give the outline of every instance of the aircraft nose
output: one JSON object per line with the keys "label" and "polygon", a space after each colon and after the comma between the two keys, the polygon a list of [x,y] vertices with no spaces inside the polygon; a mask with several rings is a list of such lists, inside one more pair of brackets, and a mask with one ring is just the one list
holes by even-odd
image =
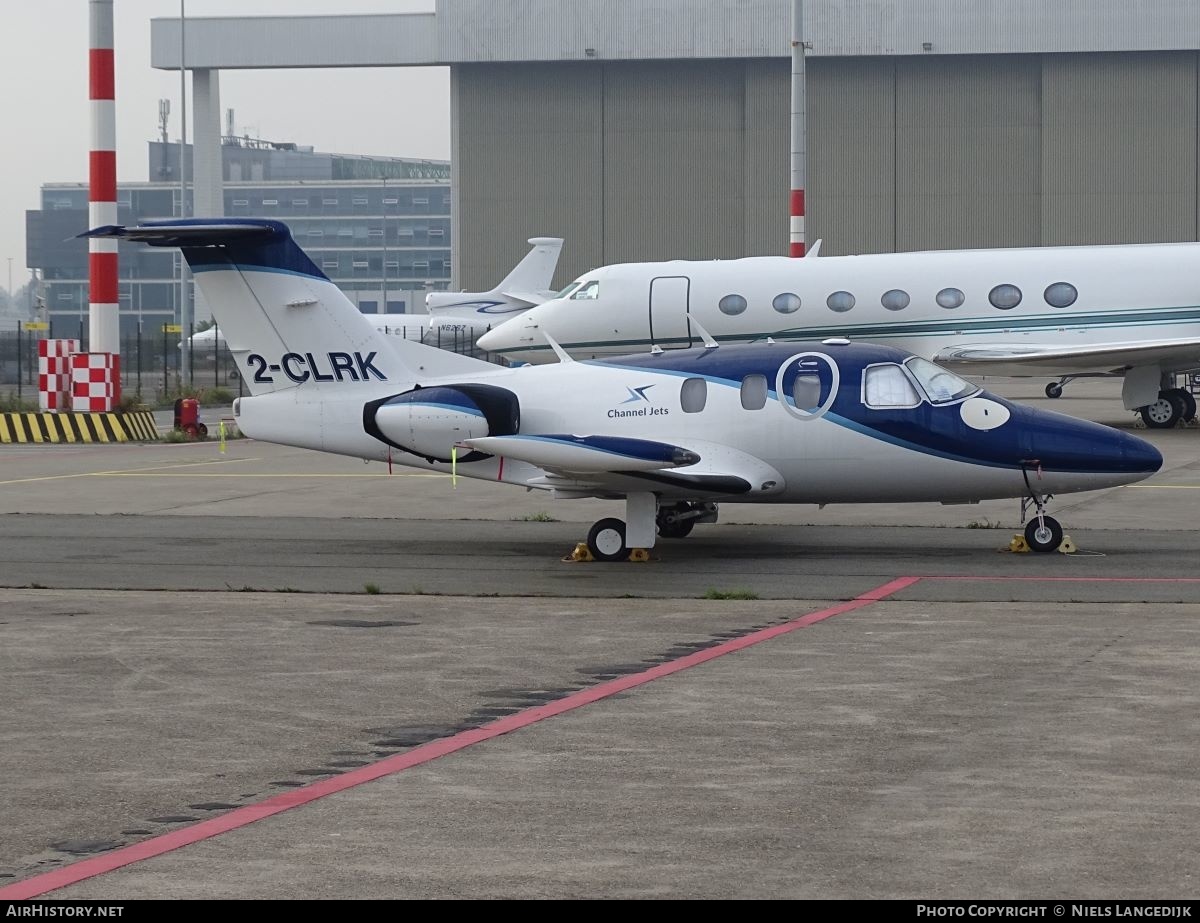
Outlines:
{"label": "aircraft nose", "polygon": [[496,352],[505,351],[517,348],[522,345],[520,334],[525,331],[528,324],[524,318],[517,317],[504,322],[484,334],[477,341],[479,348],[488,351]]}
{"label": "aircraft nose", "polygon": [[1158,471],[1163,461],[1161,453],[1146,440],[1101,424],[1081,420],[1051,411],[1024,408],[1026,440],[1025,448],[1031,458],[1036,458],[1044,469],[1121,476],[1128,481],[1140,480]]}

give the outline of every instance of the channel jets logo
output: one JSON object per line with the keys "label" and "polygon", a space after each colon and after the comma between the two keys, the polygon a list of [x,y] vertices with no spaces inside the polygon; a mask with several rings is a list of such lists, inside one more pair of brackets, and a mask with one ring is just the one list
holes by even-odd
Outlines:
{"label": "channel jets logo", "polygon": [[[609,419],[629,418],[670,415],[667,408],[653,406],[651,398],[645,393],[656,385],[652,384],[635,388],[626,386],[629,396],[621,402],[621,406],[609,409],[607,415]],[[633,404],[637,406],[623,409],[625,405]]]}

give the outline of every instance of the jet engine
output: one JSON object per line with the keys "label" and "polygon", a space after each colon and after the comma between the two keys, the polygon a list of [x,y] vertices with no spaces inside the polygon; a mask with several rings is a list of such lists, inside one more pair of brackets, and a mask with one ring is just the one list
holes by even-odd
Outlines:
{"label": "jet engine", "polygon": [[[514,435],[519,431],[520,411],[518,398],[513,392],[495,386],[479,384],[457,384],[415,388],[402,394],[366,403],[363,412],[363,425],[367,433],[395,448],[437,462],[450,463],[452,446],[466,439]],[[459,456],[458,461],[469,462],[489,457],[486,453],[472,451]]]}

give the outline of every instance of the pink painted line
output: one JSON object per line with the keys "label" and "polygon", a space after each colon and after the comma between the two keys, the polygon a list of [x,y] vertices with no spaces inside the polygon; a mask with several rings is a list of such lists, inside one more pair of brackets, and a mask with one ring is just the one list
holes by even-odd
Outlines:
{"label": "pink painted line", "polygon": [[921,580],[982,581],[1057,582],[1148,583],[1199,583],[1200,578],[1096,577],[1084,576],[996,576],[962,575],[925,575],[915,579]]}
{"label": "pink painted line", "polygon": [[785,623],[750,633],[636,673],[616,678],[540,706],[533,707],[360,768],[286,792],[207,820],[0,888],[0,899],[15,900],[32,898],[219,835],[291,809],[431,761],[480,743],[612,696],[616,694],[845,613],[869,606],[920,581],[920,577],[900,577],[853,599]]}

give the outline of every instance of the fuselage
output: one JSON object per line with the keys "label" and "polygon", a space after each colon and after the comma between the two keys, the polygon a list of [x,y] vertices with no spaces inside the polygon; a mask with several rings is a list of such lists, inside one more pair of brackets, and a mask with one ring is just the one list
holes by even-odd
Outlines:
{"label": "fuselage", "polygon": [[[654,345],[667,349],[698,345],[703,337],[687,323],[690,315],[722,343],[846,336],[853,340],[886,343],[930,359],[951,348],[1000,344],[1066,347],[1200,336],[1200,286],[1194,266],[1200,263],[1200,243],[1138,245],[945,251],[803,258],[755,257],[725,261],[678,261],[610,265],[582,275],[562,294],[483,336],[479,346],[519,361],[544,362],[554,358],[542,333],[548,333],[576,357],[606,357]],[[1008,368],[992,364],[991,374],[1038,374],[1020,363]],[[1191,360],[1182,360],[1178,369],[1195,367]]]}
{"label": "fuselage", "polygon": [[1162,456],[1145,441],[1103,426],[1013,404],[978,388],[928,362],[889,347],[840,343],[803,343],[697,349],[525,368],[483,370],[477,375],[425,381],[399,388],[382,383],[359,387],[349,382],[240,399],[236,412],[243,432],[262,439],[447,472],[452,446],[469,436],[489,435],[483,412],[439,395],[476,392],[483,386],[512,395],[520,414],[513,435],[548,440],[547,434],[584,434],[674,444],[700,455],[699,463],[656,472],[632,471],[634,458],[616,455],[602,482],[496,455],[458,461],[457,475],[557,490],[562,496],[615,496],[649,489],[665,499],[803,503],[926,501],[953,502],[1098,489],[1140,480],[1159,468]]}

